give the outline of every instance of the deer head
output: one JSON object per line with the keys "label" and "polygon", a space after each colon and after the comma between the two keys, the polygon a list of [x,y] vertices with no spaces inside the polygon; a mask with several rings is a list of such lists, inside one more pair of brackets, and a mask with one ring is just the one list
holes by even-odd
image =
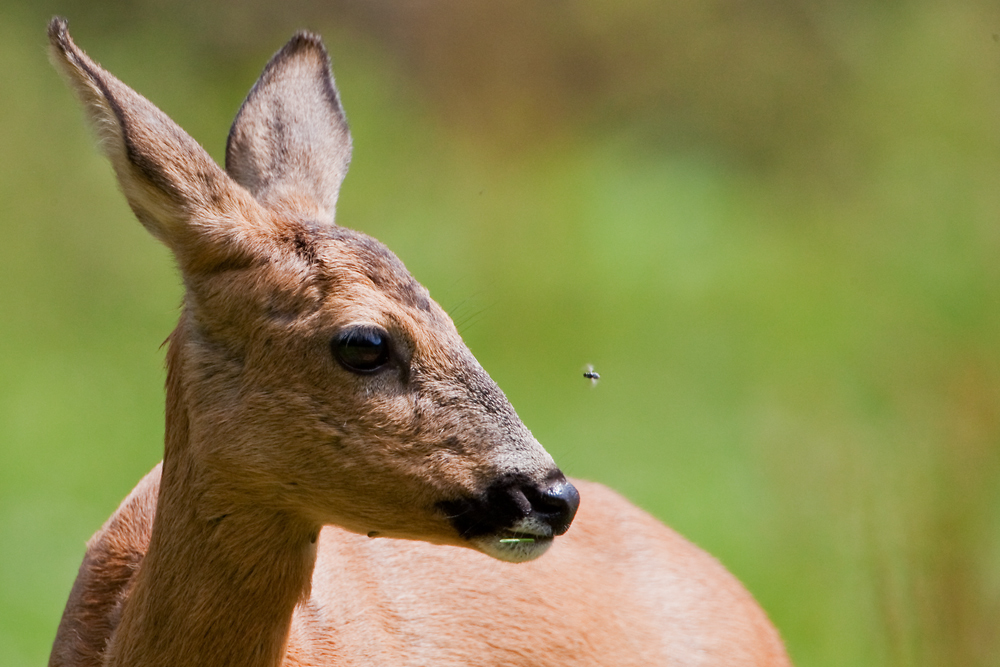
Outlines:
{"label": "deer head", "polygon": [[93,62],[72,42],[63,19],[50,24],[53,59],[80,98],[135,215],[176,257],[186,288],[180,322],[170,340],[167,433],[164,474],[185,474],[198,495],[197,512],[219,516],[251,506],[315,525],[336,524],[356,532],[468,546],[505,561],[532,560],[569,527],[579,502],[578,495],[464,344],[450,318],[387,248],[371,237],[334,224],[335,204],[351,156],[351,139],[324,45],[317,36],[301,31],[272,58],[240,110],[229,135],[224,172],[199,145],[160,110]]}

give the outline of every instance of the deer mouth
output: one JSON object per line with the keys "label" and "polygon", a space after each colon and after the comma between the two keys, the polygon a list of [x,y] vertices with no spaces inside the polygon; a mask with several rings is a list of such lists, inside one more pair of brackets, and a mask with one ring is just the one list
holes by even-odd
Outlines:
{"label": "deer mouth", "polygon": [[446,515],[455,530],[474,548],[497,559],[509,562],[524,562],[539,557],[550,547],[554,537],[561,535],[568,530],[579,505],[579,494],[560,472],[555,471],[543,485],[536,484],[519,477],[508,477],[494,483],[480,496],[442,502],[438,506]]}
{"label": "deer mouth", "polygon": [[516,563],[530,561],[544,554],[552,544],[555,536],[551,528],[532,518],[528,518],[518,522],[513,528],[499,531],[489,535],[482,535],[469,539],[473,546],[478,550],[492,557],[502,561]]}

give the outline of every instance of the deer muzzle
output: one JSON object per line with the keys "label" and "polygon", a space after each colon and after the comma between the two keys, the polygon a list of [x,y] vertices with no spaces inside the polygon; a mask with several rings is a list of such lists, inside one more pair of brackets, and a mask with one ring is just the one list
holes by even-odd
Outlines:
{"label": "deer muzzle", "polygon": [[564,534],[569,528],[579,506],[580,494],[559,470],[555,470],[546,477],[544,482],[538,483],[520,474],[507,475],[494,482],[481,495],[442,502],[438,506],[446,515],[457,532],[475,548],[500,560],[512,562],[522,562],[536,558],[546,551],[555,537]]}

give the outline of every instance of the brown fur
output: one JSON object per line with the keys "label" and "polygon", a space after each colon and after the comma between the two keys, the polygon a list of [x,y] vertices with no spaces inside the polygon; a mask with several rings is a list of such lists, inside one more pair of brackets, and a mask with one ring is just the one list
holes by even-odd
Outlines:
{"label": "brown fur", "polygon": [[[273,58],[244,104],[230,134],[226,172],[160,110],[92,62],[71,40],[63,20],[50,23],[53,60],[80,96],[137,218],[175,253],[187,287],[183,312],[168,348],[165,461],[147,476],[90,542],[55,641],[49,665],[237,665],[244,667],[287,665],[787,665],[779,636],[747,592],[714,560],[604,487],[579,482],[585,501],[570,531],[537,560],[512,565],[513,554],[496,540],[524,524],[504,524],[478,541],[443,510],[471,499],[500,513],[494,490],[514,488],[526,517],[541,511],[530,502],[562,475],[464,345],[450,320],[389,250],[372,238],[334,225],[334,206],[350,157],[350,136],[321,41],[302,32]],[[340,333],[358,324],[378,327],[391,342],[391,357],[373,372],[360,372],[336,361],[330,347]],[[539,557],[552,535],[524,548],[529,559]]]}
{"label": "brown fur", "polygon": [[[585,500],[571,530],[540,559],[524,564],[505,564],[468,549],[399,540],[373,540],[330,526],[322,530],[310,599],[295,608],[284,665],[555,665],[786,665],[787,659],[772,626],[745,590],[715,560],[603,486],[579,482]],[[94,665],[116,611],[101,607],[108,594],[105,576],[114,562],[146,550],[152,514],[146,510],[155,498],[159,468],[150,473],[91,543],[69,606],[91,619],[108,619],[72,648],[79,660],[66,656],[54,664]],[[127,518],[145,529],[118,536],[110,526]],[[87,605],[76,592],[93,588],[92,603]],[[243,601],[232,599],[230,613]]]}

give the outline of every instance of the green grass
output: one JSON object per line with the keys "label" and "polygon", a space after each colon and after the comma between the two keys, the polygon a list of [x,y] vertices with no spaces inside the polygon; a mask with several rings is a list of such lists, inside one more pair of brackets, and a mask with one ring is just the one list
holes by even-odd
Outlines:
{"label": "green grass", "polygon": [[[338,220],[385,241],[454,316],[474,352],[508,395],[526,423],[569,473],[609,483],[711,552],[747,584],[779,626],[798,665],[989,665],[1000,659],[1000,640],[994,639],[1000,578],[1000,233],[1000,51],[975,13],[927,7],[836,33],[853,78],[828,149],[785,170],[755,171],[707,150],[676,153],[637,146],[627,134],[545,145],[527,155],[501,156],[446,130],[372,46],[327,30],[355,139],[355,159],[343,189]],[[176,316],[181,291],[169,257],[135,222],[86,132],[74,101],[44,59],[43,18],[12,14],[0,21],[0,87],[7,101],[0,105],[0,262],[0,663],[13,667],[43,663],[87,538],[160,456],[162,432],[162,343]],[[90,42],[76,35],[88,51],[175,117],[219,158],[229,120],[274,44],[262,46],[259,64],[223,82],[168,39],[142,34]],[[580,373],[588,362],[602,374],[595,388]]]}

